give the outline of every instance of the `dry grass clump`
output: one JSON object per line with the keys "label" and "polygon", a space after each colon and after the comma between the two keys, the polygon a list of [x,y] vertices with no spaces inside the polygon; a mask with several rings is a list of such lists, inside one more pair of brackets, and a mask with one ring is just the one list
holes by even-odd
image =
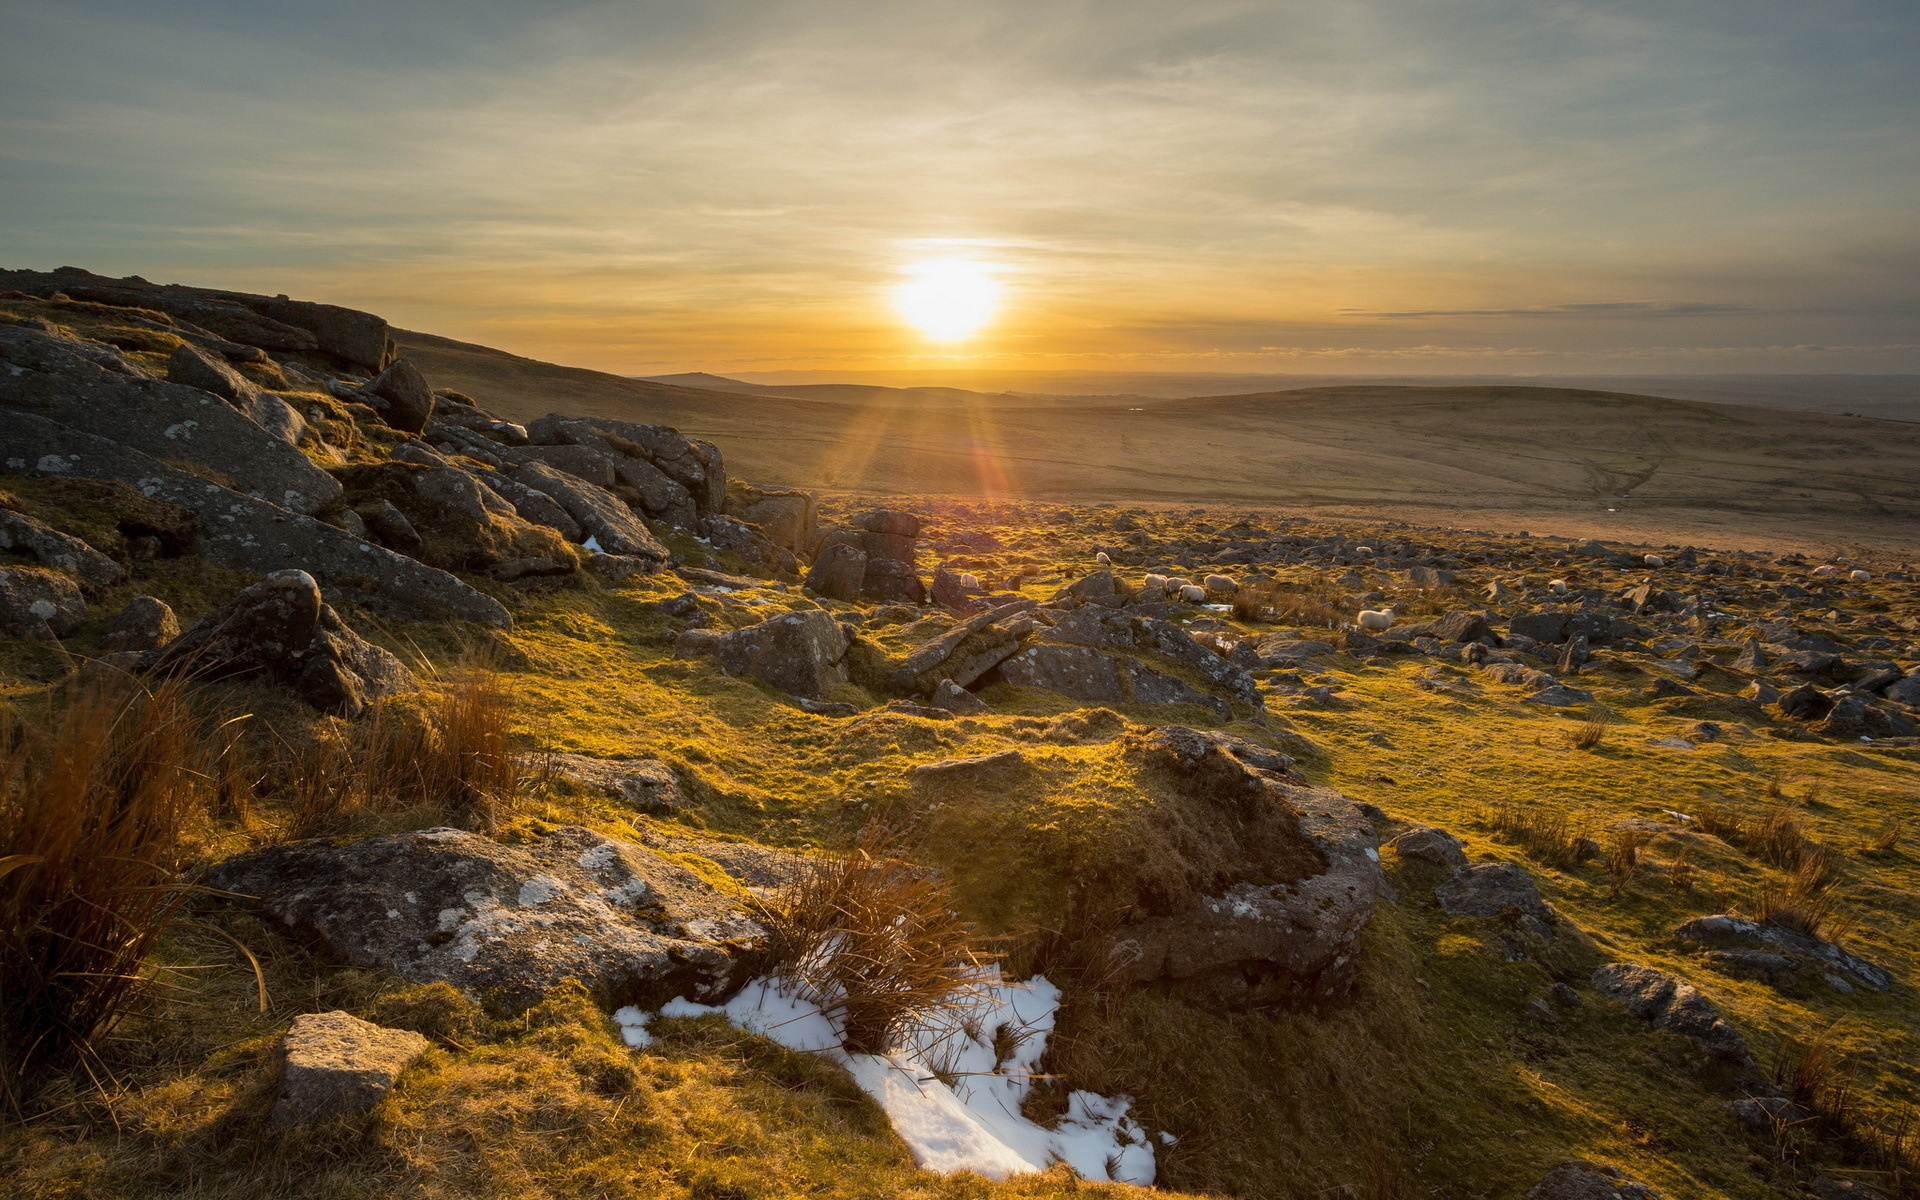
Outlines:
{"label": "dry grass clump", "polygon": [[1894,819],[1882,825],[1879,831],[1861,847],[1863,852],[1876,855],[1892,853],[1897,847],[1905,832],[1905,821],[1901,819]]}
{"label": "dry grass clump", "polygon": [[399,815],[435,823],[491,830],[514,805],[529,783],[526,760],[509,742],[513,704],[498,673],[483,663],[471,662],[453,670],[424,706],[378,705],[357,723],[334,721],[317,727],[311,744],[296,751],[281,747],[271,772],[290,812],[286,833],[297,838],[343,833]]}
{"label": "dry grass clump", "polygon": [[1823,850],[1818,854],[1810,857],[1789,878],[1784,885],[1763,884],[1756,895],[1755,919],[1811,936],[1832,940],[1839,935],[1835,897],[1829,888],[1839,877],[1838,867],[1830,853]]}
{"label": "dry grass clump", "polygon": [[1692,891],[1696,880],[1697,869],[1691,860],[1690,847],[1683,846],[1674,855],[1667,867],[1667,878],[1669,887],[1674,891],[1684,893]]}
{"label": "dry grass clump", "polygon": [[1640,861],[1640,853],[1651,839],[1651,833],[1641,829],[1622,828],[1610,831],[1606,844],[1603,866],[1610,879],[1609,895],[1615,897],[1623,894],[1631,882]]}
{"label": "dry grass clump", "polygon": [[1603,741],[1610,723],[1608,715],[1597,707],[1590,710],[1578,730],[1571,736],[1570,743],[1574,749],[1587,750],[1599,746]]}
{"label": "dry grass clump", "polygon": [[44,1060],[77,1058],[87,1063],[91,1040],[111,1025],[148,983],[141,964],[177,914],[186,893],[177,880],[185,835],[205,810],[209,792],[205,740],[183,684],[169,681],[150,688],[116,674],[90,684],[49,715],[31,720],[0,714],[0,1083],[16,1100],[23,1071]]}
{"label": "dry grass clump", "polygon": [[778,972],[798,982],[807,998],[841,1020],[846,1050],[857,1053],[885,1053],[912,1031],[958,1027],[977,1005],[982,970],[997,957],[984,949],[974,927],[954,913],[945,883],[927,871],[886,856],[887,840],[870,834],[853,850],[821,856],[761,908],[771,935],[768,950]]}
{"label": "dry grass clump", "polygon": [[1597,846],[1586,833],[1586,824],[1563,810],[1511,802],[1492,810],[1487,819],[1492,828],[1518,842],[1528,856],[1548,865],[1564,869],[1585,861],[1596,853]]}
{"label": "dry grass clump", "polygon": [[1336,589],[1323,576],[1293,581],[1256,579],[1243,582],[1232,600],[1235,619],[1273,624],[1291,624],[1330,627],[1346,619],[1347,615]]}

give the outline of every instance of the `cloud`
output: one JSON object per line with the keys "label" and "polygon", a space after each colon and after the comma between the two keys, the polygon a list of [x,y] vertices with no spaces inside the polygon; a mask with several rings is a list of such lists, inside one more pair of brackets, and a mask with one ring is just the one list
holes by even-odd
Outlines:
{"label": "cloud", "polygon": [[1558,317],[1563,318],[1697,316],[1716,316],[1761,311],[1748,306],[1705,302],[1673,301],[1625,301],[1573,303],[1502,309],[1464,309],[1385,312],[1371,312],[1364,310],[1344,310],[1342,315],[1381,318],[1486,317]]}

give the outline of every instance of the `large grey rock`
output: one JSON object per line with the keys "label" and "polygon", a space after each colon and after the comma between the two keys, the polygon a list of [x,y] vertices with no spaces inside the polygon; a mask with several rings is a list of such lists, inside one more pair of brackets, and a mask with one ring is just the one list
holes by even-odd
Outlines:
{"label": "large grey rock", "polygon": [[866,554],[858,546],[846,544],[829,544],[820,551],[804,581],[804,586],[818,595],[831,599],[849,602],[858,597],[867,566]]}
{"label": "large grey rock", "polygon": [[430,386],[418,370],[407,359],[396,359],[362,390],[389,427],[411,433],[422,432],[432,415],[436,398]]}
{"label": "large grey rock", "polygon": [[1008,683],[1056,692],[1070,698],[1096,704],[1141,703],[1192,703],[1208,708],[1224,720],[1231,715],[1230,706],[1176,678],[1156,672],[1131,659],[1111,655],[1090,647],[1041,644],[1027,646],[998,665],[999,677]]}
{"label": "large grey rock", "polygon": [[[619,480],[612,463],[619,456],[610,451],[574,444],[552,446],[538,445],[516,448],[510,455],[517,462],[539,462],[601,488],[611,490]],[[643,466],[664,481],[665,477],[643,462]]]}
{"label": "large grey rock", "polygon": [[890,673],[889,684],[896,691],[912,694],[929,693],[944,679],[966,688],[1020,649],[1019,640],[1003,624],[1033,607],[1031,600],[990,609],[958,623],[943,634],[914,650]]}
{"label": "large grey rock", "polygon": [[1628,1178],[1619,1169],[1603,1164],[1577,1160],[1563,1163],[1553,1168],[1536,1184],[1525,1193],[1526,1200],[1661,1200],[1660,1194],[1643,1184]]}
{"label": "large grey rock", "polygon": [[110,587],[125,578],[125,568],[108,556],[96,550],[81,539],[54,530],[31,516],[0,507],[0,549],[33,555],[43,565],[71,574],[85,587],[96,589]]}
{"label": "large grey rock", "polygon": [[99,647],[101,654],[150,651],[165,645],[179,635],[180,629],[175,612],[163,601],[148,594],[131,599],[113,619],[101,636]]}
{"label": "large grey rock", "polygon": [[215,484],[118,443],[20,412],[0,421],[0,467],[23,473],[112,480],[130,483],[145,495],[192,511],[203,522],[198,551],[215,564],[251,571],[305,570],[337,595],[403,618],[455,617],[505,629],[512,624],[506,608],[452,576],[303,515]]}
{"label": "large grey rock", "polygon": [[65,574],[44,567],[0,568],[0,633],[22,637],[65,637],[76,630],[85,617],[85,602],[78,584]]}
{"label": "large grey rock", "polygon": [[1600,992],[1624,1004],[1631,1014],[1659,1028],[1682,1035],[1715,1057],[1749,1065],[1753,1058],[1743,1038],[1718,1009],[1693,986],[1669,974],[1642,965],[1615,962],[1596,969],[1591,981]]}
{"label": "large grey rock", "polygon": [[815,525],[813,497],[809,493],[748,487],[746,505],[739,515],[745,520],[760,527],[767,538],[777,546],[797,554],[804,552],[809,544]]}
{"label": "large grey rock", "polygon": [[[678,994],[704,999],[722,993],[734,979],[736,959],[762,943],[765,931],[749,916],[743,891],[719,887],[704,874],[651,848],[566,826],[525,845],[504,845],[478,834],[447,828],[374,837],[340,845],[325,839],[266,847],[220,863],[207,876],[214,887],[258,897],[266,914],[354,965],[385,968],[413,982],[443,981],[513,1007],[527,1007],[564,979],[576,979],[607,1004],[656,1004]],[[676,850],[705,854],[704,846],[675,846]]]}
{"label": "large grey rock", "polygon": [[1298,786],[1281,772],[1253,765],[1271,753],[1231,736],[1172,726],[1146,733],[1128,753],[1231,818],[1244,848],[1260,847],[1257,878],[1236,882],[1172,911],[1143,915],[1098,940],[1094,960],[1115,979],[1131,982],[1176,981],[1188,983],[1190,996],[1228,1007],[1279,997],[1317,999],[1339,995],[1349,989],[1357,971],[1358,937],[1387,891],[1371,823],[1338,791]]}
{"label": "large grey rock", "polygon": [[1450,915],[1482,918],[1496,916],[1511,909],[1543,921],[1551,922],[1557,919],[1553,911],[1542,899],[1530,874],[1515,864],[1494,862],[1462,868],[1436,889],[1435,895],[1443,910]]}
{"label": "large grey rock", "polygon": [[540,463],[524,463],[514,470],[512,477],[516,482],[546,495],[559,505],[604,552],[647,559],[657,564],[664,564],[671,555],[627,506],[609,492]]}
{"label": "large grey rock", "polygon": [[1416,826],[1393,838],[1388,844],[1401,860],[1446,868],[1450,871],[1464,870],[1469,864],[1461,840],[1445,830],[1428,826]]}
{"label": "large grey rock", "polygon": [[1181,663],[1208,681],[1210,685],[1234,700],[1257,706],[1259,701],[1258,683],[1243,669],[1204,646],[1182,628],[1164,620],[1093,606],[1060,615],[1053,628],[1040,635],[1047,641],[1144,652],[1165,657]]}
{"label": "large grey rock", "polygon": [[275,1103],[269,1118],[269,1126],[280,1127],[361,1113],[373,1108],[392,1088],[404,1070],[428,1050],[430,1044],[419,1033],[386,1028],[360,1020],[343,1011],[296,1016],[280,1045],[282,1064]]}
{"label": "large grey rock", "polygon": [[[647,515],[680,527],[692,527],[703,513],[688,487],[655,465],[646,446],[611,430],[603,431],[587,420],[551,417],[535,424],[538,437],[553,444],[525,445],[507,456],[518,461],[542,461],[604,487],[612,487],[616,482],[634,490],[639,495],[641,508]],[[693,452],[693,442],[687,441],[685,450],[667,456],[677,462]],[[697,487],[707,487],[707,465],[699,463]],[[670,447],[673,441],[663,436],[654,438],[655,446]],[[680,472],[691,477],[692,471]]]}
{"label": "large grey rock", "polygon": [[994,711],[990,705],[951,679],[944,679],[936,685],[929,702],[934,706],[959,715],[987,715]]}
{"label": "large grey rock", "polygon": [[546,758],[552,772],[559,777],[596,789],[645,811],[665,812],[684,809],[688,803],[670,766],[658,759],[602,759],[567,753],[553,753]]}
{"label": "large grey rock", "polygon": [[818,700],[829,688],[849,681],[845,657],[852,638],[825,610],[812,609],[784,614],[762,623],[720,635],[711,652],[717,664],[730,674],[757,679],[791,695]]}
{"label": "large grey rock", "polygon": [[196,388],[117,373],[85,357],[85,342],[0,323],[0,408],[13,410],[1,423],[10,425],[30,415],[109,440],[158,459],[187,462],[211,470],[241,491],[293,512],[312,513],[340,495],[340,485],[296,449],[214,395]]}
{"label": "large grey rock", "polygon": [[289,570],[272,573],[199,621],[186,632],[140,659],[139,673],[205,679],[258,676],[286,684],[315,707],[347,717],[355,716],[370,702],[418,688],[418,680],[392,654],[358,637],[323,600],[318,584],[305,571]]}
{"label": "large grey rock", "polygon": [[1782,927],[1724,914],[1692,918],[1673,929],[1675,938],[1719,950],[1757,951],[1785,959],[1787,970],[1812,970],[1839,983],[1843,991],[1859,987],[1878,992],[1890,991],[1894,981],[1892,975],[1878,965],[1853,955],[1832,942]]}
{"label": "large grey rock", "polygon": [[190,345],[182,345],[173,352],[167,363],[167,381],[208,392],[226,401],[238,411],[250,413],[251,408],[260,395],[260,389],[244,376],[221,360],[213,357]]}

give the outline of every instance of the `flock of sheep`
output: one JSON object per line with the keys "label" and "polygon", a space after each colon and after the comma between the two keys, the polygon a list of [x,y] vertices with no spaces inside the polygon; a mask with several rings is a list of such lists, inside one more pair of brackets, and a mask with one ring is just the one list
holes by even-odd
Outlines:
{"label": "flock of sheep", "polygon": [[[1212,594],[1230,594],[1238,590],[1238,582],[1227,576],[1208,574],[1200,584],[1159,574],[1148,574],[1143,579],[1142,588],[1161,590],[1185,603],[1204,603]],[[1393,606],[1382,609],[1362,609],[1357,612],[1354,628],[1368,633],[1383,632],[1392,628],[1394,621]],[[1811,571],[1813,576],[1825,578],[1837,576],[1842,568],[1832,564],[1824,564]],[[1663,568],[1666,564],[1665,557],[1650,552],[1641,559],[1648,568]],[[1563,578],[1548,582],[1548,589],[1560,597],[1568,594],[1569,584]],[[1846,577],[1853,582],[1871,581],[1871,573],[1862,569],[1851,569]],[[1096,553],[1095,562],[1103,566],[1112,566],[1111,556],[1104,551]],[[1374,552],[1370,546],[1359,546],[1353,551],[1357,557],[1371,557]]]}

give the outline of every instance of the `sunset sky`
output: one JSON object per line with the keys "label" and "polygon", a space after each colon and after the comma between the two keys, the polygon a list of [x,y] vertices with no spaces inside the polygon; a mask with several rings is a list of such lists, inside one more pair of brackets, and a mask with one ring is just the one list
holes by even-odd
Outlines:
{"label": "sunset sky", "polygon": [[[1920,8],[1913,0],[1461,0],[1113,0],[537,2],[0,1],[0,267],[58,266],[295,295],[373,309],[396,323],[572,364],[630,373],[959,367],[1256,372],[1920,372]],[[930,274],[956,283],[978,330],[944,341],[918,330],[895,299]]]}

